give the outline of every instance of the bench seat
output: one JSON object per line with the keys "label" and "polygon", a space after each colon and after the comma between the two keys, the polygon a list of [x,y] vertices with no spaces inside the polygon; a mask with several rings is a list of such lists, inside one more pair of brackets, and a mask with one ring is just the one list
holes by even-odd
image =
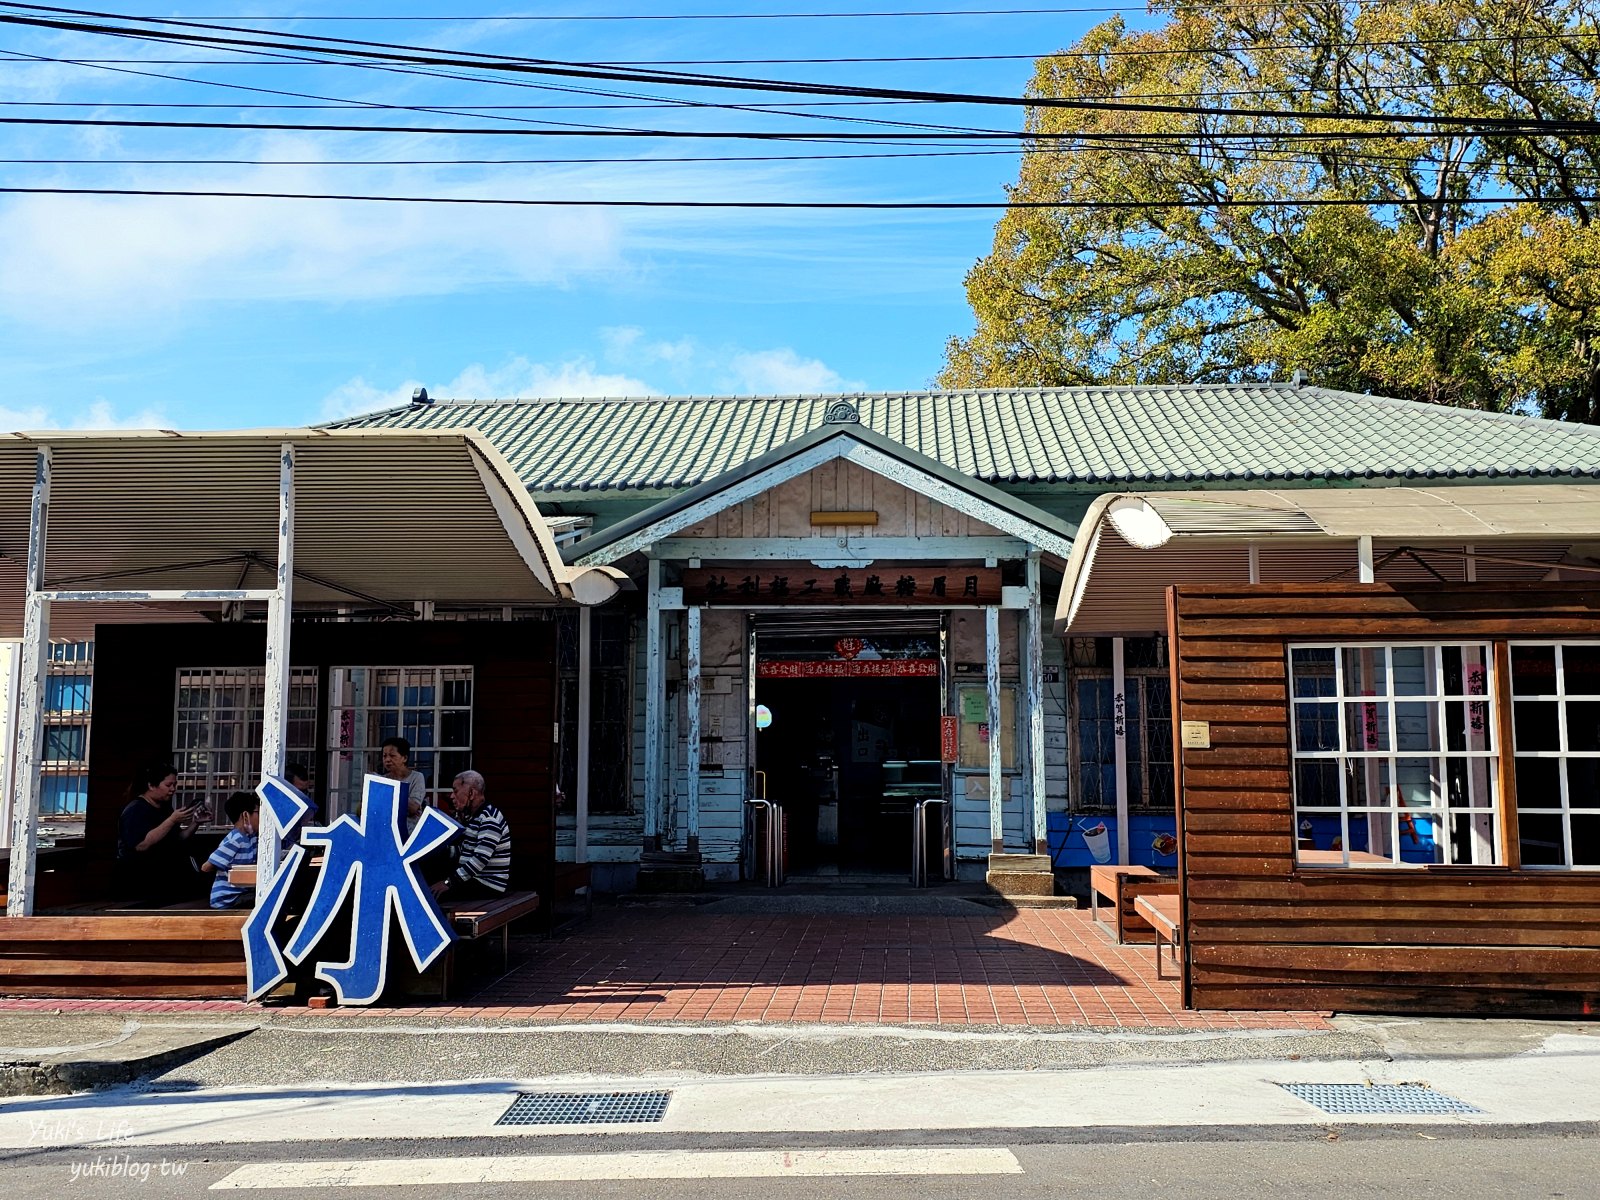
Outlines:
{"label": "bench seat", "polygon": [[1155,941],[1154,930],[1135,908],[1134,899],[1141,895],[1177,895],[1178,882],[1175,876],[1161,874],[1146,866],[1099,864],[1090,866],[1091,918],[1099,929],[1099,899],[1103,897],[1111,902],[1115,940],[1117,944]]}
{"label": "bench seat", "polygon": [[1177,894],[1167,895],[1141,895],[1135,898],[1135,909],[1149,923],[1156,933],[1155,950],[1155,962],[1157,979],[1163,978],[1161,956],[1163,942],[1170,943],[1174,964],[1178,963],[1177,949],[1183,943],[1183,936],[1180,903]]}

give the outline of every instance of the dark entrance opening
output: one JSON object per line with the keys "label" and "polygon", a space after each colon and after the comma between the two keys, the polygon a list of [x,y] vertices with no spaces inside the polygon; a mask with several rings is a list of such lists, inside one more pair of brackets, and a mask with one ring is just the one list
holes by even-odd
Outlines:
{"label": "dark entrance opening", "polygon": [[875,627],[863,625],[758,630],[756,767],[765,776],[766,796],[784,807],[789,875],[907,875],[911,869],[913,820],[916,801],[944,794],[940,744],[941,687],[939,626],[925,619]]}

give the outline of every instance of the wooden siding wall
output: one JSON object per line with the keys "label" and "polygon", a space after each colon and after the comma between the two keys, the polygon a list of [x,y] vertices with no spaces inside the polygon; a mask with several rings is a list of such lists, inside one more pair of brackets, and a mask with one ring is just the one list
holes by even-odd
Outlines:
{"label": "wooden siding wall", "polygon": [[1476,867],[1358,870],[1296,868],[1286,647],[1300,641],[1380,641],[1573,637],[1600,638],[1600,589],[1590,584],[1495,584],[1178,586],[1169,592],[1177,720],[1210,721],[1210,749],[1178,749],[1181,778],[1180,837],[1187,956],[1185,1003],[1200,1009],[1288,1008],[1375,1011],[1590,1014],[1600,1007],[1600,871],[1529,871]]}
{"label": "wooden siding wall", "polygon": [[[390,666],[469,665],[474,668],[473,767],[485,775],[490,798],[505,814],[513,834],[514,886],[534,888],[549,896],[554,873],[554,623],[534,622],[335,623],[295,625],[290,653],[293,665],[319,668],[318,763],[326,768],[326,699],[330,667],[340,666]],[[96,631],[95,724],[90,763],[86,829],[87,854],[104,868],[89,877],[109,880],[119,817],[129,777],[138,762],[172,757],[175,671],[181,668],[261,665],[264,653],[264,629],[258,625],[107,626]]]}
{"label": "wooden siding wall", "polygon": [[851,462],[835,460],[785,482],[775,488],[727,508],[677,535],[686,538],[736,538],[809,537],[820,532],[809,523],[812,511],[876,511],[878,524],[828,528],[826,534],[838,537],[939,537],[990,536],[999,533],[992,527]]}

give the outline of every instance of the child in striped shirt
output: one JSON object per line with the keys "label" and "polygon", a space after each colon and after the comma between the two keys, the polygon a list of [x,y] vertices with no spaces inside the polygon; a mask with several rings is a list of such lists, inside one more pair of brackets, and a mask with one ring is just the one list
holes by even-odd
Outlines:
{"label": "child in striped shirt", "polygon": [[225,804],[225,812],[234,825],[200,870],[216,876],[211,888],[209,904],[212,909],[247,907],[253,901],[254,889],[230,884],[228,874],[233,867],[253,864],[257,862],[259,797],[253,792],[239,791],[231,795]]}

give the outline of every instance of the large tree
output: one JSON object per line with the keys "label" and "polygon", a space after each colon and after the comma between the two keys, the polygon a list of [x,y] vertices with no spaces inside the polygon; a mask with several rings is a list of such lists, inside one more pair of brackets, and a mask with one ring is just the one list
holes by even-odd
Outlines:
{"label": "large tree", "polygon": [[[1119,17],[1099,26],[1066,52],[1039,60],[1029,97],[1120,102],[1123,108],[1029,107],[1027,149],[1010,199],[1056,206],[1009,209],[997,226],[993,249],[966,278],[976,331],[948,343],[941,385],[958,387],[1282,379],[1299,367],[1321,385],[1600,423],[1600,137],[1578,125],[1600,114],[1600,0],[1314,0],[1216,4],[1161,0],[1166,23],[1156,31],[1129,31]],[[1443,127],[1405,121],[1418,113],[1501,121],[1501,126]],[[1462,204],[1473,197],[1509,198],[1512,203]],[[1358,121],[1356,114],[1390,114],[1393,122]],[[1529,119],[1568,127],[1528,132]]]}

